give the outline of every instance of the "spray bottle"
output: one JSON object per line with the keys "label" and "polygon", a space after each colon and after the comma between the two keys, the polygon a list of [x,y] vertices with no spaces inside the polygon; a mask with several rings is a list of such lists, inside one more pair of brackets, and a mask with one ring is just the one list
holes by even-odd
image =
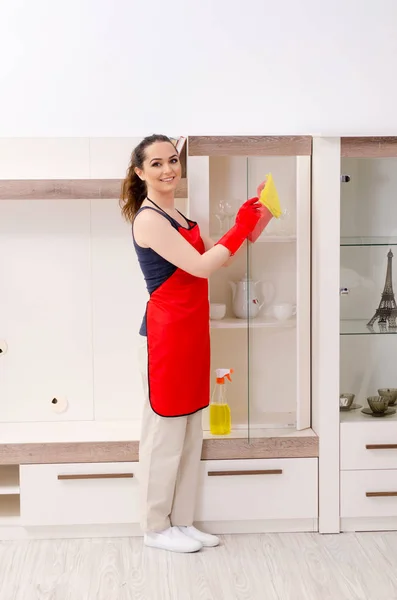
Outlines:
{"label": "spray bottle", "polygon": [[231,369],[216,369],[216,383],[210,405],[210,430],[213,435],[226,435],[231,433],[231,417],[230,408],[228,404],[226,395],[225,379],[232,381],[230,376],[234,371]]}

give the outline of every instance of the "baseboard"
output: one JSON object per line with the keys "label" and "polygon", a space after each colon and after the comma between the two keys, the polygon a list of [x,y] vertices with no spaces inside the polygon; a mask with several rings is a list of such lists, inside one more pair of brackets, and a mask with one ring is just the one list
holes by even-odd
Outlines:
{"label": "baseboard", "polygon": [[397,531],[397,517],[359,517],[357,518],[341,518],[340,523],[342,532],[378,531]]}
{"label": "baseboard", "polygon": [[41,527],[19,527],[15,526],[5,527],[0,527],[0,540],[23,539],[67,539],[121,537],[136,537],[142,535],[139,524],[105,524],[103,525],[85,525],[63,526]]}
{"label": "baseboard", "polygon": [[318,519],[315,518],[309,519],[280,519],[236,521],[200,522],[195,523],[197,527],[209,533],[220,534],[238,534],[261,533],[276,533],[299,532],[314,532],[318,531]]}
{"label": "baseboard", "polygon": [[[68,539],[122,537],[140,537],[142,533],[138,524],[106,524],[104,525],[95,525],[40,527],[30,527],[8,526],[0,527],[0,540],[25,539]],[[209,533],[224,535],[231,534],[270,533],[303,532],[318,532],[318,519],[296,519],[274,520],[268,520],[236,521],[202,522],[197,522],[196,526]]]}

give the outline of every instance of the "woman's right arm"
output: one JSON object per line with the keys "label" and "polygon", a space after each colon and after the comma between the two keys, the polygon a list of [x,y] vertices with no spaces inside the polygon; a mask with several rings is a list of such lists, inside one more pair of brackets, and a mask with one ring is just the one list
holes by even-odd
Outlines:
{"label": "woman's right arm", "polygon": [[134,223],[134,235],[138,244],[151,248],[162,257],[177,267],[197,277],[207,278],[226,263],[231,254],[225,246],[219,244],[214,246],[203,254],[201,254],[188,242],[178,232],[164,217],[152,210],[145,210],[138,215]]}

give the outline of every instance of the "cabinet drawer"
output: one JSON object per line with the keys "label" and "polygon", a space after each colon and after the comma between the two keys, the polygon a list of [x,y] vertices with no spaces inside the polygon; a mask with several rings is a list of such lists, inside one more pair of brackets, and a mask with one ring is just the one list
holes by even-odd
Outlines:
{"label": "cabinet drawer", "polygon": [[139,521],[138,463],[97,463],[83,464],[72,464],[21,465],[20,472],[21,508],[21,522],[25,526],[68,525],[118,523],[135,523]]}
{"label": "cabinet drawer", "polygon": [[217,521],[312,518],[317,518],[317,458],[302,459],[241,460],[221,461],[203,461],[202,466],[200,488],[196,516],[197,521]]}
{"label": "cabinet drawer", "polygon": [[380,470],[366,471],[363,470],[359,471],[346,471],[341,473],[341,518],[366,517],[386,517],[397,516],[397,470]]}
{"label": "cabinet drawer", "polygon": [[370,423],[341,423],[341,470],[376,469],[397,469],[397,424],[395,421],[383,422],[373,422],[375,421],[372,417]]}

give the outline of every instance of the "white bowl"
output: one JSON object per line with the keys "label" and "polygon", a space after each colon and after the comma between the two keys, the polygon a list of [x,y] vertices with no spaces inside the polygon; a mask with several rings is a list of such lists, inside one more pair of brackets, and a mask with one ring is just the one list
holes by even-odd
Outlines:
{"label": "white bowl", "polygon": [[210,319],[215,320],[220,320],[224,318],[226,313],[226,305],[224,304],[214,303],[210,303]]}

